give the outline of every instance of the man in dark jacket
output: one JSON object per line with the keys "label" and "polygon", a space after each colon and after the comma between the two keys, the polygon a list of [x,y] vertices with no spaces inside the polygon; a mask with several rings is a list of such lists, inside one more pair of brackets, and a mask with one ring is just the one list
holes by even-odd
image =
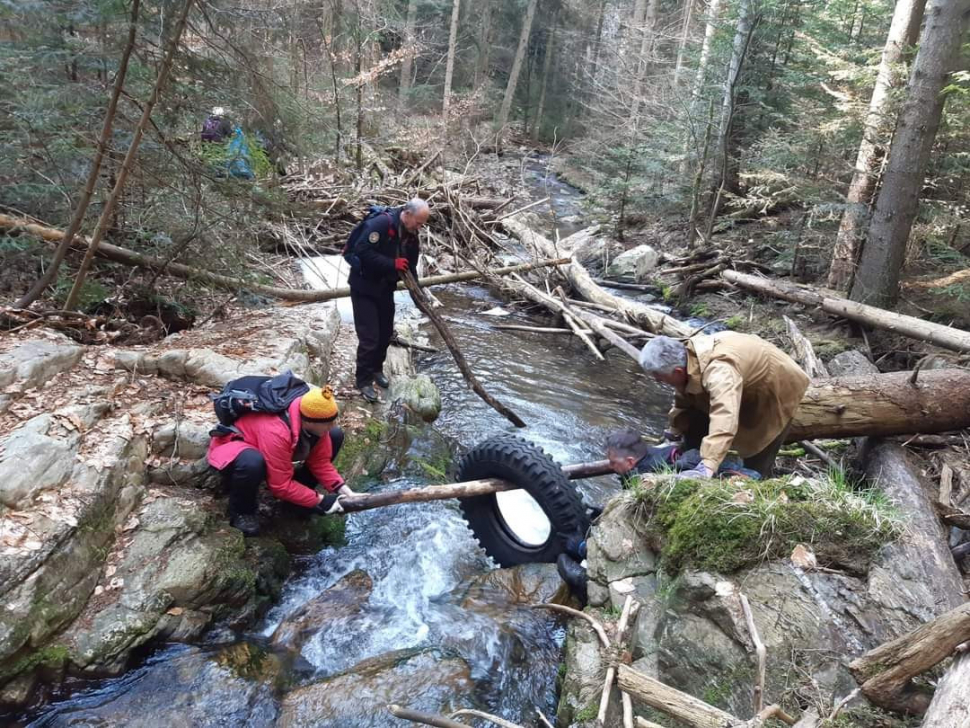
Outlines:
{"label": "man in dark jacket", "polygon": [[376,402],[378,397],[373,385],[388,388],[389,382],[382,369],[392,336],[395,307],[393,295],[401,273],[408,270],[416,271],[419,251],[418,232],[428,219],[429,207],[424,200],[414,198],[401,207],[380,213],[367,220],[357,236],[354,246],[355,261],[351,266],[349,281],[356,333],[359,339],[356,361],[356,386],[367,401]]}

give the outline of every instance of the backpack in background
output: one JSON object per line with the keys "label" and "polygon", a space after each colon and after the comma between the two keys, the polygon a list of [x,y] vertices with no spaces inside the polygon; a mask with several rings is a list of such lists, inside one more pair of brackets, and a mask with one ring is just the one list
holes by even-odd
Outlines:
{"label": "backpack in background", "polygon": [[234,424],[239,417],[252,412],[279,414],[289,426],[288,408],[292,402],[310,391],[309,385],[288,370],[275,376],[244,376],[228,382],[218,394],[210,395],[219,424],[210,432],[210,436],[241,435],[241,431]]}

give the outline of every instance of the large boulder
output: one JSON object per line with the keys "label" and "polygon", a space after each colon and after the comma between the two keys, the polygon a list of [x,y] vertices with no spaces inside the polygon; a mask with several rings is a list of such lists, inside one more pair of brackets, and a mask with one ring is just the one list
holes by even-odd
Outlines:
{"label": "large boulder", "polygon": [[423,712],[448,713],[466,703],[474,688],[468,666],[462,659],[434,650],[403,650],[382,655],[360,664],[340,675],[293,690],[282,701],[277,728],[345,728],[351,724],[356,728],[383,728],[393,720],[386,711],[389,704],[396,704]]}
{"label": "large boulder", "polygon": [[427,375],[416,375],[409,377],[395,377],[387,396],[389,402],[399,404],[408,415],[408,420],[417,423],[430,423],[436,420],[441,411],[441,398],[439,390]]}
{"label": "large boulder", "polygon": [[656,268],[661,255],[652,247],[648,245],[639,245],[617,256],[609,265],[606,272],[608,278],[631,280],[637,282],[642,282],[648,279]]}
{"label": "large boulder", "polygon": [[116,366],[132,372],[157,375],[219,389],[228,381],[244,375],[273,374],[290,369],[298,376],[314,383],[323,383],[330,378],[329,364],[332,347],[340,326],[339,315],[333,303],[322,303],[290,308],[276,307],[253,311],[220,322],[174,334],[156,346],[115,350],[114,357]]}
{"label": "large boulder", "polygon": [[286,558],[285,554],[265,554],[261,565],[246,559],[246,546],[241,532],[227,527],[207,510],[201,495],[186,491],[169,495],[157,490],[123,527],[132,534],[119,540],[108,559],[100,584],[73,626],[59,640],[67,649],[72,665],[89,673],[109,674],[121,671],[133,650],[152,639],[163,637],[179,641],[195,638],[217,616],[255,616],[257,597],[260,569],[278,570],[282,567],[273,560]]}
{"label": "large boulder", "polygon": [[555,564],[545,563],[541,564],[527,564],[509,568],[495,569],[475,577],[456,591],[461,594],[462,606],[466,608],[475,604],[522,604],[526,605],[545,604],[572,604],[573,600],[568,589],[559,576]]}
{"label": "large boulder", "polygon": [[274,656],[249,643],[240,643],[214,652],[187,646],[173,648],[160,660],[154,660],[140,670],[133,679],[120,682],[101,692],[97,700],[71,700],[62,706],[54,705],[42,713],[41,724],[55,726],[125,726],[129,728],[155,728],[162,725],[172,728],[220,728],[224,726],[246,726],[250,728],[273,728],[279,709],[275,697],[279,673],[279,662]]}

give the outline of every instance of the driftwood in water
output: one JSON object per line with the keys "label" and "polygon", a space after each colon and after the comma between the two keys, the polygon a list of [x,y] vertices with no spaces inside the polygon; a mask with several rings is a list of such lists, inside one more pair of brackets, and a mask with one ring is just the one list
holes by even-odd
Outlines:
{"label": "driftwood in water", "polygon": [[906,635],[880,646],[851,662],[849,668],[861,685],[863,692],[869,700],[880,707],[917,714],[925,713],[931,702],[931,694],[916,688],[912,683],[912,679],[932,668],[944,659],[952,655],[959,645],[970,640],[970,603],[966,603],[919,627]]}
{"label": "driftwood in water", "polygon": [[859,303],[813,289],[741,273],[731,270],[724,270],[721,275],[727,281],[737,286],[769,296],[818,308],[827,313],[924,341],[959,352],[970,352],[970,332],[938,324]]}
{"label": "driftwood in water", "polygon": [[[686,337],[693,331],[690,326],[676,319],[640,303],[615,296],[607,292],[593,281],[587,270],[577,261],[573,259],[568,264],[561,267],[561,271],[578,294],[589,301],[610,307],[642,327],[653,333],[659,333],[676,337]],[[564,251],[572,250],[587,244],[592,234],[590,230],[580,231],[557,244],[545,237],[538,234],[518,218],[512,217],[502,221],[502,226],[512,235],[544,257],[560,257],[560,248]]]}
{"label": "driftwood in water", "polygon": [[970,723],[970,654],[964,653],[953,662],[947,670],[943,678],[938,684],[931,703],[926,713],[922,724],[923,728],[966,728]]}
{"label": "driftwood in water", "polygon": [[408,290],[413,301],[420,311],[426,315],[435,327],[447,346],[467,383],[478,396],[517,427],[526,427],[525,422],[509,408],[497,400],[485,390],[473,373],[446,323],[433,308],[410,271],[405,271],[402,276],[403,281]]}
{"label": "driftwood in water", "polygon": [[454,721],[444,716],[426,713],[418,711],[392,704],[388,706],[388,710],[394,717],[420,724],[432,726],[435,728],[472,728],[470,725]]}
{"label": "driftwood in water", "polygon": [[[109,261],[150,270],[154,272],[194,281],[233,291],[246,290],[283,300],[309,303],[327,301],[350,296],[350,289],[346,287],[322,291],[293,289],[264,285],[207,271],[182,264],[165,261],[102,242],[97,248],[96,255]],[[4,214],[0,214],[0,230],[22,230],[47,242],[55,243],[60,242],[64,235],[63,231]],[[418,281],[423,286],[437,285],[472,280],[483,277],[478,270],[460,273],[428,277]],[[555,260],[542,260],[531,263],[504,267],[490,271],[489,275],[505,275],[568,262],[568,258],[559,258]],[[77,236],[75,248],[82,250],[87,247],[88,239]]]}

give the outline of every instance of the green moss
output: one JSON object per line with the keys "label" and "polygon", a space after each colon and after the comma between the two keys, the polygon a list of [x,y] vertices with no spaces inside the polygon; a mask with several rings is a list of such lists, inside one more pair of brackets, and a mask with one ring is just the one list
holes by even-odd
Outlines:
{"label": "green moss", "polygon": [[903,717],[896,714],[892,714],[871,706],[851,708],[841,712],[834,720],[824,720],[821,724],[821,728],[915,728],[920,725],[921,719],[916,716]]}
{"label": "green moss", "polygon": [[[827,478],[821,481],[789,480],[748,481],[741,486],[733,482],[672,479],[648,488],[641,485],[633,494],[647,517],[648,528],[662,543],[661,564],[673,576],[687,567],[729,573],[769,558],[787,557],[796,544],[804,543],[812,546],[820,562],[835,565],[856,564],[896,537],[902,528],[889,504],[869,493],[855,491],[843,479]],[[734,500],[741,489],[748,491],[750,497]]]}
{"label": "green moss", "polygon": [[596,718],[598,714],[599,707],[597,703],[591,703],[576,713],[574,717],[574,722],[583,722],[592,720]]}
{"label": "green moss", "polygon": [[32,652],[15,661],[8,666],[0,668],[0,681],[4,681],[21,674],[27,673],[39,667],[54,669],[60,669],[68,660],[70,656],[66,645],[53,644]]}
{"label": "green moss", "polygon": [[329,545],[339,546],[345,544],[345,532],[346,526],[345,519],[338,516],[327,516],[325,515],[312,518],[310,527],[314,537],[322,546]]}
{"label": "green moss", "polygon": [[742,330],[745,323],[745,317],[739,314],[730,316],[725,322],[725,326],[729,329],[734,330]]}
{"label": "green moss", "polygon": [[340,451],[334,462],[334,466],[344,477],[350,487],[354,487],[361,479],[378,474],[370,471],[377,469],[370,466],[368,455],[371,451],[379,447],[383,436],[387,429],[386,423],[376,419],[368,419],[361,430],[348,434]]}

